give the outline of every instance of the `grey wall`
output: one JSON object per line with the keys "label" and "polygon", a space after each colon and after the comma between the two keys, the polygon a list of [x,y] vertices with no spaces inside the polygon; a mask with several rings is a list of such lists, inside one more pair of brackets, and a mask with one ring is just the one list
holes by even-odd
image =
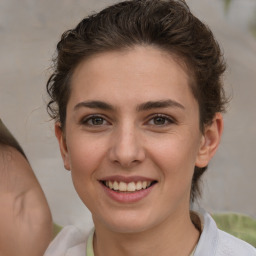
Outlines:
{"label": "grey wall", "polygon": [[[89,214],[76,195],[68,172],[64,170],[53,131],[53,123],[50,122],[45,110],[45,84],[49,75],[49,68],[56,43],[64,30],[74,27],[82,17],[115,1],[85,0],[0,0],[0,116],[21,143],[25,150],[48,199],[55,222],[64,225],[71,223],[79,225],[84,225],[90,222]],[[256,41],[246,30],[245,26],[248,15],[238,15],[240,11],[250,13],[252,9],[250,5],[252,1],[235,1],[229,12],[225,17],[219,1],[205,0],[190,0],[188,2],[194,12],[211,26],[224,50],[228,63],[228,71],[225,78],[227,90],[232,95],[233,99],[228,112],[225,116],[225,131],[219,151],[214,159],[204,180],[204,195],[201,203],[210,211],[231,211],[242,212],[256,217],[255,199],[256,195],[256,167],[254,166],[256,142]]]}

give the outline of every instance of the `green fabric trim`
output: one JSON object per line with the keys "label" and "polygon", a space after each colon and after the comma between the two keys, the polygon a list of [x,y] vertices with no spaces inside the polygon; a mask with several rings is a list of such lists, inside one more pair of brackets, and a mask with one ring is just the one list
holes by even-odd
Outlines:
{"label": "green fabric trim", "polygon": [[58,225],[54,223],[53,224],[53,240],[57,235],[60,231],[61,231],[63,227]]}
{"label": "green fabric trim", "polygon": [[86,248],[86,255],[89,256],[94,256],[93,244],[94,230],[94,228],[90,233],[87,241]]}
{"label": "green fabric trim", "polygon": [[249,243],[255,247],[256,247],[256,220],[248,216],[232,213],[227,213],[225,214],[213,214],[212,216],[216,223],[218,227],[218,228],[239,238]]}
{"label": "green fabric trim", "polygon": [[[248,216],[240,214],[230,213],[226,213],[222,214],[212,214],[212,216],[216,223],[219,229],[220,229],[232,235],[249,243],[253,246],[256,247],[256,220]],[[53,229],[54,237],[61,231],[62,227],[54,223],[53,225]],[[87,241],[87,245],[88,244],[92,245],[92,236],[91,234],[89,238],[91,242]],[[91,255],[90,253],[92,252],[87,252],[88,256],[93,255],[93,251]],[[92,246],[89,247],[92,248]]]}

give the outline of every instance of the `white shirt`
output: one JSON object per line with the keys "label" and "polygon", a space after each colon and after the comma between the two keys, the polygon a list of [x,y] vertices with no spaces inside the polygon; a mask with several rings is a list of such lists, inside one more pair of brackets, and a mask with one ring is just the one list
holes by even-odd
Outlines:
{"label": "white shirt", "polygon": [[[203,229],[197,246],[193,256],[256,256],[256,249],[252,246],[245,242],[225,232],[218,229],[214,221],[210,215],[204,211],[201,213],[197,213],[201,220]],[[73,226],[68,226],[63,229],[51,243],[44,255],[45,256],[89,256],[89,252],[86,253],[87,248],[86,247],[89,234],[90,233],[84,234],[77,228]]]}

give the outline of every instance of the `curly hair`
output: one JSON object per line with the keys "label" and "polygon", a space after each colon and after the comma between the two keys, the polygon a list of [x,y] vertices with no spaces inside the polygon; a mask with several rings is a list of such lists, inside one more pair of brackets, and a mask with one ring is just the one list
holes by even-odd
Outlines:
{"label": "curly hair", "polygon": [[[203,133],[205,125],[210,124],[217,112],[224,112],[227,100],[224,91],[222,81],[222,74],[224,73],[226,66],[221,50],[210,29],[192,14],[185,1],[177,0],[132,0],[118,3],[107,8],[82,20],[75,28],[64,32],[57,46],[56,56],[54,60],[54,70],[47,83],[47,91],[50,97],[47,109],[51,117],[60,123],[62,128],[65,128],[66,109],[70,94],[71,88],[70,82],[74,71],[79,63],[90,56],[103,52],[121,50],[131,48],[137,45],[147,45],[156,47],[166,52],[176,56],[184,62],[191,75],[190,88],[199,105],[200,121],[200,128]],[[197,196],[201,194],[199,183],[200,178],[208,167],[201,168],[195,167],[192,183],[191,196],[191,201],[195,200]]]}

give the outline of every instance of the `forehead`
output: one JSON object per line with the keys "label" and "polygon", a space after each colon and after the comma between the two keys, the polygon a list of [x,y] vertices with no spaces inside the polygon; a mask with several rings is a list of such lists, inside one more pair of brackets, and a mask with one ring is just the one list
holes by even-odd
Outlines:
{"label": "forehead", "polygon": [[149,46],[137,46],[133,48],[120,51],[107,52],[94,55],[82,62],[76,69],[73,75],[71,83],[71,94],[70,101],[81,101],[85,99],[94,100],[96,98],[100,100],[108,99],[113,100],[128,100],[128,98],[146,100],[158,100],[164,97],[171,97],[178,101],[185,100],[184,96],[188,98],[192,97],[189,83],[190,79],[189,73],[183,64],[181,59],[162,50]]}

